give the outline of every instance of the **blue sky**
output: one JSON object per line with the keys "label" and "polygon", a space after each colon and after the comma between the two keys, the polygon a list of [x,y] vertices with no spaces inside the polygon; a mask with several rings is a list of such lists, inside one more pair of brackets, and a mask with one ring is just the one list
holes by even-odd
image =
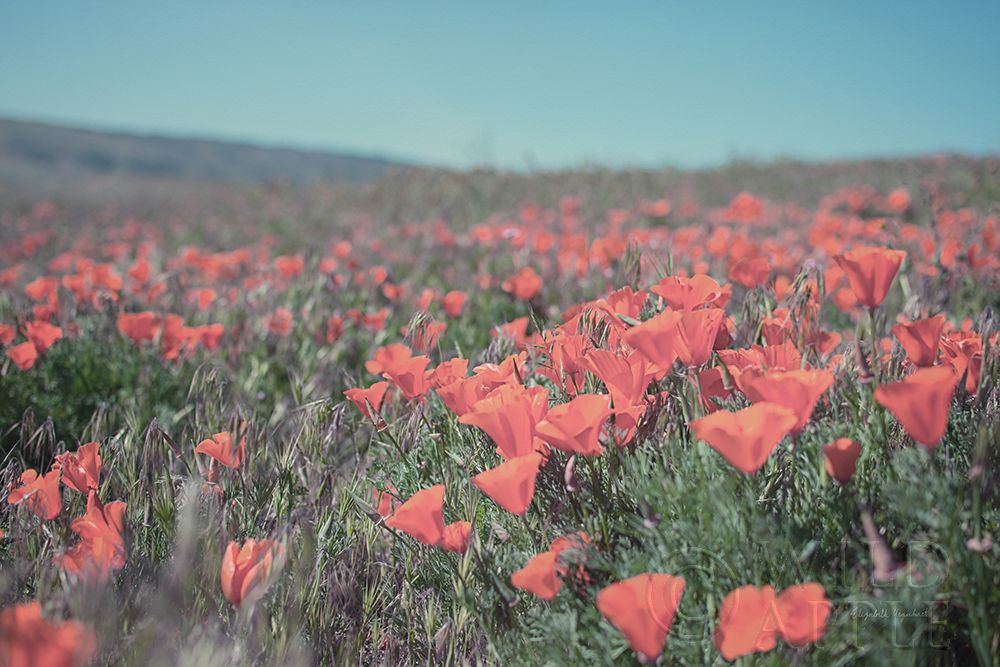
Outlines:
{"label": "blue sky", "polygon": [[1000,2],[686,2],[504,2],[349,2],[54,2],[5,2],[0,11],[0,115],[73,123],[94,127],[347,150],[455,167],[485,164],[510,168],[559,168],[582,164],[706,166],[737,157],[793,156],[814,159],[910,154],[946,150],[975,153],[1000,152]]}

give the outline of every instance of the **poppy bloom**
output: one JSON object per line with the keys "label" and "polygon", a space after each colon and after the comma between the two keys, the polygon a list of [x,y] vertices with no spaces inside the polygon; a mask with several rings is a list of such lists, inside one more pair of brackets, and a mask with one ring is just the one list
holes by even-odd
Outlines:
{"label": "poppy bloom", "polygon": [[581,365],[602,380],[607,388],[616,410],[639,404],[649,384],[650,378],[646,375],[647,365],[640,352],[633,352],[629,357],[623,357],[607,350],[596,349],[588,351],[581,361]]}
{"label": "poppy bloom", "polygon": [[759,588],[751,585],[747,585],[732,591],[724,598],[719,610],[719,619],[712,639],[724,658],[730,661],[742,656],[758,652],[771,651],[776,645],[776,635],[780,622],[778,618],[776,601],[774,589],[770,585]]}
{"label": "poppy bloom", "polygon": [[511,578],[512,585],[519,589],[527,591],[544,600],[551,600],[557,595],[562,586],[562,580],[558,575],[556,569],[557,552],[550,550],[535,555],[526,563],[524,567],[512,573]]}
{"label": "poppy bloom", "polygon": [[741,374],[741,389],[753,403],[768,401],[785,407],[793,411],[798,417],[792,433],[800,432],[811,418],[815,406],[820,397],[833,385],[834,377],[830,371],[820,369],[813,370],[772,371],[764,374],[749,372]]}
{"label": "poppy bloom", "polygon": [[535,297],[541,289],[542,285],[541,277],[536,273],[532,267],[525,267],[512,277],[504,281],[501,286],[504,291],[510,294],[516,299],[523,301],[529,301]]}
{"label": "poppy bloom", "polygon": [[439,544],[444,536],[443,503],[445,487],[442,483],[434,486],[418,491],[398,507],[386,521],[387,526],[405,533],[424,544],[433,545]]}
{"label": "poppy bloom", "polygon": [[155,339],[159,332],[161,324],[161,317],[150,311],[129,314],[123,313],[118,316],[116,324],[119,332],[137,344],[144,341],[151,341]]}
{"label": "poppy bloom", "polygon": [[344,391],[344,396],[349,399],[366,418],[375,420],[376,416],[371,413],[372,409],[376,414],[380,411],[388,385],[384,380],[373,384],[367,388],[352,388]]}
{"label": "poppy bloom", "polygon": [[570,402],[553,407],[548,412],[545,419],[537,424],[537,434],[551,446],[566,452],[598,457],[604,451],[598,440],[603,424],[611,413],[607,395],[594,394],[576,396]]}
{"label": "poppy bloom", "polygon": [[906,358],[915,366],[932,366],[937,362],[938,348],[941,343],[941,332],[944,328],[944,315],[936,315],[923,320],[917,320],[904,324],[898,324],[892,328],[892,333],[906,352]]}
{"label": "poppy bloom", "polygon": [[270,583],[269,579],[276,560],[280,563],[283,558],[285,550],[283,544],[274,540],[256,540],[251,538],[246,540],[241,548],[234,540],[229,543],[224,553],[220,573],[221,586],[225,599],[236,607],[240,607],[245,604],[252,605],[262,597]]}
{"label": "poppy bloom", "polygon": [[268,332],[277,336],[282,337],[286,336],[291,333],[294,322],[294,317],[291,311],[287,308],[281,307],[268,315],[265,319],[265,326]]}
{"label": "poppy bloom", "polygon": [[725,318],[725,314],[723,310],[716,308],[708,308],[694,311],[684,312],[677,323],[676,328],[675,350],[679,359],[685,366],[692,367],[700,366],[707,362],[712,352],[720,326]]}
{"label": "poppy bloom", "polygon": [[823,447],[826,471],[840,484],[846,484],[853,475],[856,469],[856,464],[861,452],[861,445],[855,441],[848,438],[839,438]]}
{"label": "poppy bloom", "polygon": [[441,546],[445,549],[457,553],[464,553],[468,548],[470,540],[472,524],[467,521],[458,521],[445,526]]}
{"label": "poppy bloom", "polygon": [[719,411],[690,423],[690,427],[697,438],[706,442],[736,468],[750,475],[760,469],[777,445],[792,429],[798,421],[796,414],[787,408],[770,402],[760,402],[737,412]]}
{"label": "poppy bloom", "polygon": [[13,341],[16,336],[16,328],[12,325],[0,324],[0,345],[8,345]]}
{"label": "poppy bloom", "polygon": [[12,360],[19,370],[26,371],[31,369],[35,364],[39,356],[39,353],[35,345],[30,340],[6,349],[6,355]]}
{"label": "poppy bloom", "polygon": [[80,542],[57,559],[57,563],[67,572],[78,575],[90,581],[102,581],[108,578],[113,570],[121,569],[125,565],[126,554],[123,536],[124,524],[123,519],[126,503],[119,501],[102,504],[98,498],[96,492],[91,492],[88,497],[87,510],[84,516],[74,519],[71,525],[72,530],[80,537]]}
{"label": "poppy bloom", "polygon": [[486,432],[497,446],[497,451],[505,458],[510,459],[526,455],[537,449],[537,424],[544,416],[547,409],[547,391],[543,388],[534,388],[530,390],[521,385],[504,385],[474,405],[471,410],[460,417],[460,423],[475,426]]}
{"label": "poppy bloom", "polygon": [[460,316],[466,302],[467,296],[465,292],[457,290],[453,290],[445,294],[442,300],[442,306],[448,316],[452,318],[456,318]]}
{"label": "poppy bloom", "polygon": [[469,377],[452,382],[437,389],[438,395],[447,407],[458,416],[462,417],[472,410],[476,403],[487,397],[488,389],[478,377]]}
{"label": "poppy bloom", "polygon": [[405,399],[410,400],[416,399],[424,395],[428,388],[426,379],[425,370],[430,361],[429,357],[421,355],[410,357],[404,360],[394,360],[390,365],[386,366],[382,375],[400,389]]}
{"label": "poppy bloom", "polygon": [[503,508],[517,515],[523,515],[530,504],[534,494],[536,478],[543,459],[540,453],[529,453],[529,454],[510,459],[491,469],[472,477],[472,483]]}
{"label": "poppy bloom", "polygon": [[689,278],[674,276],[666,277],[656,285],[651,287],[650,291],[662,297],[671,308],[678,310],[694,310],[709,304],[717,308],[723,308],[729,300],[731,292],[731,285],[722,286],[710,276],[703,274],[697,274]]}
{"label": "poppy bloom", "polygon": [[239,468],[245,460],[245,432],[241,437],[238,445],[233,445],[233,435],[228,432],[220,432],[200,442],[195,449],[196,453],[205,454],[222,465],[231,468]]}
{"label": "poppy bloom", "polygon": [[25,502],[27,508],[37,516],[45,520],[54,519],[61,511],[61,499],[59,488],[60,470],[54,469],[40,477],[34,469],[28,469],[23,472],[20,478],[21,486],[11,491],[7,498],[8,504],[15,505]]}
{"label": "poppy bloom", "polygon": [[596,602],[598,609],[605,618],[621,631],[630,645],[644,661],[653,662],[661,655],[684,591],[685,583],[684,578],[658,573],[644,573],[610,585],[598,592]]}
{"label": "poppy bloom", "polygon": [[54,343],[62,338],[63,332],[61,328],[41,320],[35,320],[26,323],[24,328],[26,337],[34,344],[39,353],[43,353],[51,347]]}
{"label": "poppy bloom", "polygon": [[62,481],[65,485],[81,493],[87,494],[98,489],[102,461],[99,452],[99,443],[92,442],[80,446],[74,453],[67,452],[56,456],[56,466],[61,471]]}
{"label": "poppy bloom", "polygon": [[623,336],[623,340],[630,346],[636,349],[648,362],[656,367],[661,375],[671,368],[678,355],[677,350],[678,325],[682,318],[682,312],[667,310],[626,331]]}
{"label": "poppy bloom", "polygon": [[907,252],[881,247],[860,246],[840,255],[836,255],[834,259],[847,277],[851,288],[860,303],[871,308],[881,305],[902,263],[907,256]]}
{"label": "poppy bloom", "polygon": [[801,647],[819,640],[824,634],[832,606],[825,596],[824,588],[819,583],[809,582],[786,588],[777,598],[778,617],[781,621],[779,631],[784,641],[794,647]]}
{"label": "poppy bloom", "polygon": [[91,660],[97,648],[96,638],[90,629],[76,621],[66,621],[59,623],[51,623],[42,617],[40,602],[18,604],[0,611],[0,663],[8,667],[81,667]]}
{"label": "poppy bloom", "polygon": [[919,369],[902,381],[881,385],[875,389],[874,395],[877,402],[890,411],[914,440],[928,448],[934,448],[940,441],[946,432],[952,397],[959,378],[948,365]]}

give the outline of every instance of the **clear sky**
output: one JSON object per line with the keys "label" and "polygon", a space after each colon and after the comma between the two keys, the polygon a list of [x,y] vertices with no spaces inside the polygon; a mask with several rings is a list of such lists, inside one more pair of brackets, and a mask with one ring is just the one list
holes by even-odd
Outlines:
{"label": "clear sky", "polygon": [[93,127],[347,150],[455,167],[485,164],[513,168],[572,167],[588,161],[612,165],[712,165],[733,157],[791,156],[817,159],[890,155],[952,150],[974,153],[1000,152],[1000,1],[881,1],[603,2],[379,2],[265,2],[209,0],[173,2],[27,0],[0,4],[0,115],[80,124]]}

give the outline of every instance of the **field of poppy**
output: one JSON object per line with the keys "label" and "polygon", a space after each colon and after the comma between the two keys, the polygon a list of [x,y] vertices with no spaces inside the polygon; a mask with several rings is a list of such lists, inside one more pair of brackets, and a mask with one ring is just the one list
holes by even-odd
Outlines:
{"label": "field of poppy", "polygon": [[435,202],[405,199],[430,183],[414,179],[390,202],[381,189],[228,189],[165,207],[11,200],[0,209],[0,659],[3,665],[462,664],[530,665],[625,664],[997,664],[1000,647],[1000,382],[997,311],[1000,306],[1000,181],[995,163],[979,162],[976,180],[944,161],[919,180],[888,182],[859,167],[851,187],[831,182],[748,192],[745,183],[718,183],[706,194],[679,183],[666,192],[638,179],[628,188],[581,187],[582,181],[527,180],[514,207],[490,199],[491,175],[440,182]]}

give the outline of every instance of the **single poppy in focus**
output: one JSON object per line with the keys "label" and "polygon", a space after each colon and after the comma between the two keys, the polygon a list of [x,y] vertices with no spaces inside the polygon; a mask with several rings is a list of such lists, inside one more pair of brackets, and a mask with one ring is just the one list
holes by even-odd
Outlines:
{"label": "single poppy in focus", "polygon": [[438,545],[444,537],[443,502],[446,487],[442,484],[438,484],[418,491],[400,505],[386,521],[386,526],[405,533],[424,544],[433,545]]}
{"label": "single poppy in focus", "polygon": [[[384,381],[380,381],[373,384],[367,388],[352,388],[344,391],[344,396],[349,399],[364,416],[369,419],[374,421],[381,408],[388,387],[388,383]],[[376,413],[373,416],[372,409]]]}
{"label": "single poppy in focus", "polygon": [[557,595],[562,586],[562,580],[558,575],[556,569],[557,552],[549,550],[533,556],[524,567],[512,573],[511,578],[512,585],[519,589],[527,591],[544,600],[551,600]]}
{"label": "single poppy in focus", "polygon": [[472,477],[472,483],[503,508],[517,515],[523,515],[529,506],[534,495],[536,478],[543,459],[538,452],[510,459],[491,469]]}
{"label": "single poppy in focus", "polygon": [[942,439],[946,431],[952,398],[959,378],[949,366],[938,366],[929,368],[921,368],[905,379],[899,382],[884,384],[876,388],[874,394],[876,401],[891,412],[910,436],[917,442],[930,449],[936,446]]}
{"label": "single poppy in focus", "polygon": [[597,593],[596,604],[601,614],[620,631],[642,660],[652,663],[661,655],[684,591],[685,583],[684,578],[658,573],[645,573],[609,585]]}
{"label": "single poppy in focus", "polygon": [[907,255],[905,251],[895,250],[883,247],[859,246],[846,253],[834,256],[834,259],[847,277],[851,288],[859,302],[870,308],[876,307],[882,304],[897,273]]}
{"label": "single poppy in focus", "polygon": [[765,373],[746,372],[742,374],[740,384],[745,395],[754,403],[765,401],[774,403],[790,409],[796,414],[797,420],[792,430],[793,434],[801,431],[810,420],[817,401],[833,385],[834,375],[830,371],[818,369],[814,370],[773,371]]}
{"label": "single poppy in focus", "polygon": [[196,453],[205,454],[224,466],[231,468],[239,468],[245,460],[245,432],[241,437],[238,445],[234,445],[232,434],[227,431],[214,434],[211,438],[201,441],[195,448]]}
{"label": "single poppy in focus", "polygon": [[90,662],[97,649],[96,638],[90,629],[75,620],[52,623],[42,617],[40,602],[33,601],[28,603],[18,604],[0,611],[0,663],[6,667],[81,667]]}
{"label": "single poppy in focus", "polygon": [[697,367],[706,363],[711,355],[718,332],[725,318],[725,314],[722,309],[714,308],[707,308],[683,313],[676,326],[675,350],[680,361],[687,367]]}
{"label": "single poppy in focus", "polygon": [[753,474],[762,467],[779,442],[793,429],[799,419],[793,411],[783,406],[768,402],[759,402],[737,412],[719,411],[690,423],[690,427],[696,437],[706,442],[736,468],[747,474]]}
{"label": "single poppy in focus", "polygon": [[45,520],[52,520],[60,514],[62,508],[59,488],[60,470],[54,469],[40,477],[34,469],[28,469],[23,472],[20,478],[21,486],[11,491],[7,498],[8,505],[16,505],[24,502],[27,508],[37,516]]}
{"label": "single poppy in focus", "polygon": [[102,461],[99,452],[99,443],[93,442],[82,445],[73,453],[66,452],[55,457],[56,463],[54,467],[58,467],[61,472],[63,484],[81,493],[87,494],[91,491],[95,491],[98,487]]}
{"label": "single poppy in focus", "polygon": [[249,538],[241,546],[234,540],[229,543],[224,553],[220,573],[221,586],[225,599],[236,607],[255,604],[264,594],[270,583],[270,577],[275,566],[283,560],[285,551],[284,545],[277,541],[268,539],[260,540]]}
{"label": "single poppy in focus", "polygon": [[777,598],[778,616],[781,622],[779,628],[781,636],[786,643],[794,647],[801,647],[819,640],[825,633],[827,623],[833,606],[826,597],[823,586],[812,581],[786,588]]}
{"label": "single poppy in focus", "polygon": [[102,504],[98,498],[96,492],[91,492],[88,497],[87,510],[84,516],[74,519],[71,525],[72,530],[80,537],[80,541],[73,547],[57,558],[57,563],[64,571],[80,576],[90,582],[105,581],[111,572],[123,568],[127,559],[123,535],[126,503],[119,501]]}
{"label": "single poppy in focus", "polygon": [[535,388],[529,389],[519,384],[507,384],[497,389],[474,405],[471,410],[460,417],[460,423],[478,427],[488,434],[497,446],[497,450],[504,458],[511,459],[529,454],[537,449],[537,424],[546,414],[548,402],[547,391],[543,388]]}
{"label": "single poppy in focus", "polygon": [[550,408],[545,419],[537,424],[537,434],[550,445],[567,453],[591,456],[598,456],[604,451],[598,440],[604,423],[611,413],[607,394],[587,394],[578,396],[567,403]]}
{"label": "single poppy in focus", "polygon": [[933,317],[895,325],[892,329],[893,334],[903,347],[910,362],[919,367],[927,367],[932,366],[936,363],[940,344],[941,334],[946,320],[942,313]]}
{"label": "single poppy in focus", "polygon": [[861,452],[861,445],[857,442],[848,438],[839,438],[823,447],[826,471],[840,484],[846,484],[852,477],[856,469],[856,464]]}
{"label": "single poppy in focus", "polygon": [[464,553],[469,547],[472,525],[469,521],[457,521],[445,526],[442,539],[441,546],[446,550],[458,553]]}
{"label": "single poppy in focus", "polygon": [[712,639],[725,660],[733,661],[739,657],[754,653],[771,651],[776,645],[776,635],[780,622],[778,615],[774,589],[770,585],[759,588],[752,585],[747,585],[731,591],[723,600],[719,610],[719,618]]}
{"label": "single poppy in focus", "polygon": [[681,312],[668,310],[653,317],[630,329],[624,333],[623,340],[630,346],[636,349],[648,362],[656,367],[660,374],[667,372],[673,365],[678,356],[678,326],[683,316]]}

